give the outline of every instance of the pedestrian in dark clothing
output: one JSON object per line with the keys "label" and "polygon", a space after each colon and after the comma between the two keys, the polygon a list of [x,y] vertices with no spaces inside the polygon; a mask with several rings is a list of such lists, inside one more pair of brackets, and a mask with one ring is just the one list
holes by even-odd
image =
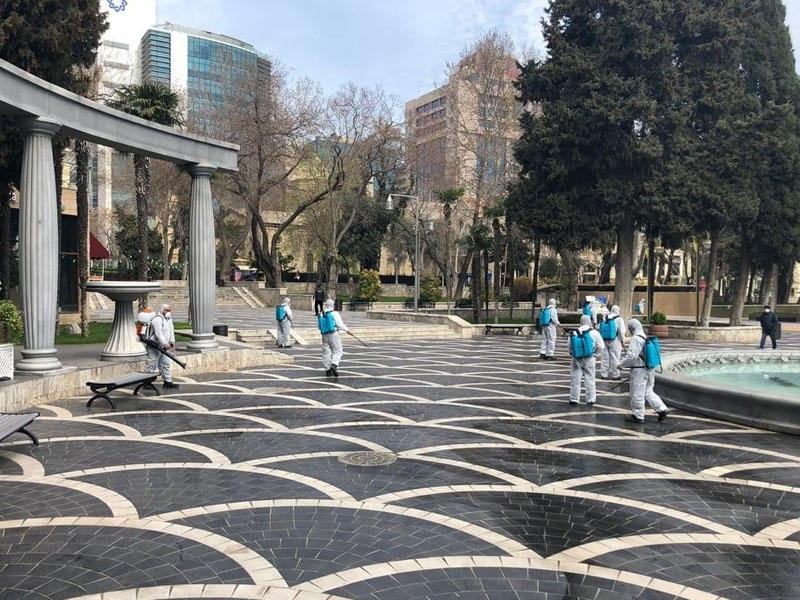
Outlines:
{"label": "pedestrian in dark clothing", "polygon": [[764,349],[767,336],[771,339],[772,349],[776,349],[776,336],[778,325],[778,320],[775,314],[768,305],[765,305],[764,310],[759,319],[761,324],[762,334],[759,349]]}
{"label": "pedestrian in dark clothing", "polygon": [[314,292],[314,306],[315,316],[319,316],[319,314],[323,312],[323,306],[325,299],[325,292],[321,283],[317,283],[316,288]]}

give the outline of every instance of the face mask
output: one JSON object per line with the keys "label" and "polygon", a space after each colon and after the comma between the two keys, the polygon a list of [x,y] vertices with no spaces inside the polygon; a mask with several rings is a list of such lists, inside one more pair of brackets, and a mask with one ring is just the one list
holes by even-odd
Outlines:
{"label": "face mask", "polygon": [[166,319],[171,319],[171,311],[167,311],[164,316],[165,316]]}

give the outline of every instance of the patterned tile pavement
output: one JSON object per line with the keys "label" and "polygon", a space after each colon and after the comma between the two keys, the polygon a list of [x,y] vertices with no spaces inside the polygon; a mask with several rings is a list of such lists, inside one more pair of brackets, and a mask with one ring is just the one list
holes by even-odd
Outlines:
{"label": "patterned tile pavement", "polygon": [[[281,600],[455,600],[792,599],[800,597],[800,450],[799,439],[675,411],[661,424],[650,414],[644,427],[625,423],[627,396],[604,381],[596,408],[568,405],[568,361],[538,362],[538,338],[499,335],[471,340],[424,340],[348,345],[338,378],[324,377],[317,347],[292,347],[295,365],[197,376],[181,371],[180,390],[156,398],[122,397],[116,412],[100,404],[87,409],[84,396],[44,406],[31,429],[42,438],[38,449],[16,435],[0,444],[0,600],[266,599]],[[800,334],[787,334],[781,346],[800,348]],[[371,460],[353,465],[347,456],[358,451]],[[665,351],[678,345],[667,339]]]}

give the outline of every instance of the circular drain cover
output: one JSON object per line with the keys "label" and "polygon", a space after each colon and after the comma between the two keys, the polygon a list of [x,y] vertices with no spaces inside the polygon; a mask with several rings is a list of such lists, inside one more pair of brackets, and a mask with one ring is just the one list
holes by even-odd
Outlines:
{"label": "circular drain cover", "polygon": [[381,466],[391,464],[396,462],[397,458],[395,454],[387,452],[365,451],[360,451],[338,456],[338,461],[349,465],[364,466]]}

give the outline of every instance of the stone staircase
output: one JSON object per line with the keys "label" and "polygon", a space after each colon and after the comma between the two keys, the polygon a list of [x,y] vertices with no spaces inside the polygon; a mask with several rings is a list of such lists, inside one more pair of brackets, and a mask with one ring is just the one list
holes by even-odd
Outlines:
{"label": "stone staircase", "polygon": [[244,287],[232,286],[234,287],[217,288],[217,296],[219,296],[221,291],[226,292],[229,290],[233,291],[246,305],[252,308],[265,308],[265,303],[248,288]]}
{"label": "stone staircase", "polygon": [[[458,337],[448,326],[422,323],[405,323],[400,326],[396,325],[391,326],[381,325],[353,328],[355,335],[365,342],[378,341],[425,339],[445,339]],[[259,329],[239,330],[235,331],[235,339],[241,342],[259,346],[270,347],[276,343],[278,330],[274,329]],[[300,327],[293,329],[292,334],[295,343],[299,345],[321,345],[321,336],[318,328]],[[341,333],[343,344],[358,344],[357,340],[347,334]]]}

